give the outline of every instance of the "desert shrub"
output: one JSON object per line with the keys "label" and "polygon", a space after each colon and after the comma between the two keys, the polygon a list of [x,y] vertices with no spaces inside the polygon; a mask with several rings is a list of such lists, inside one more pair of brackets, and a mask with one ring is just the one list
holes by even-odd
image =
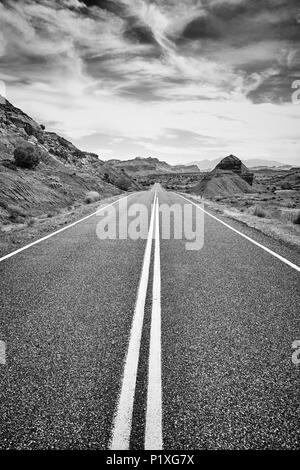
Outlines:
{"label": "desert shrub", "polygon": [[27,222],[27,224],[29,227],[34,225],[35,223],[35,219],[34,218],[30,218]]}
{"label": "desert shrub", "polygon": [[7,202],[3,201],[0,200],[0,207],[4,208],[3,209],[8,211],[9,206]]}
{"label": "desert shrub", "polygon": [[39,150],[40,163],[41,162],[42,162],[46,165],[52,164],[53,158],[48,152],[43,150]]}
{"label": "desert shrub", "polygon": [[40,127],[42,130],[45,130],[45,125],[41,124]]}
{"label": "desert shrub", "polygon": [[298,213],[294,216],[293,223],[299,225],[300,223],[300,211],[298,211]]}
{"label": "desert shrub", "polygon": [[87,193],[85,197],[85,202],[88,204],[98,201],[100,198],[100,194],[98,192],[94,191],[91,191]]}
{"label": "desert shrub", "polygon": [[6,210],[9,212],[9,218],[14,222],[22,222],[23,220],[27,215],[26,211],[25,211],[20,207],[16,205],[9,205]]}
{"label": "desert shrub", "polygon": [[283,182],[281,186],[282,189],[285,190],[291,190],[292,188],[292,186],[290,182]]}
{"label": "desert shrub", "polygon": [[253,214],[254,215],[261,218],[265,218],[267,216],[267,212],[262,208],[259,206],[255,206],[255,208]]}
{"label": "desert shrub", "polygon": [[1,165],[9,169],[16,171],[17,169],[16,163],[13,161],[6,159],[1,162]]}
{"label": "desert shrub", "polygon": [[62,188],[63,186],[60,182],[54,181],[50,181],[49,183],[49,187],[53,188],[58,189]]}
{"label": "desert shrub", "polygon": [[34,146],[28,143],[23,143],[23,144],[17,147],[14,152],[14,158],[17,166],[19,167],[33,169],[37,166],[40,160],[40,158],[39,154]]}
{"label": "desert shrub", "polygon": [[124,176],[121,176],[116,180],[115,185],[120,189],[126,191],[130,188],[131,184],[130,180]]}
{"label": "desert shrub", "polygon": [[24,127],[25,131],[29,136],[34,135],[34,130],[32,126],[30,125],[32,124],[26,123],[25,123]]}
{"label": "desert shrub", "polygon": [[67,150],[63,149],[59,150],[56,150],[55,153],[57,156],[65,161],[68,161],[69,157],[69,152]]}
{"label": "desert shrub", "polygon": [[73,154],[74,157],[79,158],[83,158],[84,156],[84,152],[83,152],[78,149],[76,149]]}
{"label": "desert shrub", "polygon": [[59,135],[57,139],[58,141],[61,146],[69,148],[69,144],[70,145],[68,141],[62,137],[60,136]]}
{"label": "desert shrub", "polygon": [[108,173],[104,173],[103,178],[105,181],[109,183],[110,182],[110,178]]}

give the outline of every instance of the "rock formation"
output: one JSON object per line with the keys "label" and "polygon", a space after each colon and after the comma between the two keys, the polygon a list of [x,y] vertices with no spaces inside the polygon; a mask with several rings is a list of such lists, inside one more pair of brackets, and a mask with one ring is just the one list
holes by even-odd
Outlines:
{"label": "rock formation", "polygon": [[251,188],[253,181],[253,175],[243,163],[238,158],[233,155],[229,155],[220,161],[212,171],[202,176],[202,179],[195,186],[190,189],[191,193],[199,194],[208,198],[214,198],[218,196],[232,196],[236,194],[250,193],[254,191]]}
{"label": "rock formation", "polygon": [[222,171],[230,171],[238,175],[243,179],[249,184],[252,185],[253,181],[254,174],[244,165],[240,159],[233,155],[229,155],[223,159],[218,163],[213,171],[221,170]]}
{"label": "rock formation", "polygon": [[[44,126],[39,124],[21,110],[2,98],[0,102],[0,224],[9,218],[9,212],[6,208],[12,205],[16,205],[32,214],[37,214],[68,206],[78,201],[84,201],[85,196],[88,191],[96,191],[102,195],[118,194],[122,190],[137,190],[141,187],[130,175],[113,165],[109,165],[99,159],[98,155],[80,150],[67,140],[53,132],[47,132]],[[28,143],[32,144],[39,155],[39,164],[33,169],[19,168],[13,156],[15,149]]]}
{"label": "rock formation", "polygon": [[152,157],[137,157],[130,160],[123,161],[114,159],[115,160],[109,160],[108,163],[112,163],[116,167],[124,169],[127,173],[133,176],[152,176],[156,174],[161,175],[161,174],[184,173],[192,172],[199,173],[199,168],[195,165],[186,166],[184,165],[175,165],[173,166],[164,161],[159,160],[158,158]]}

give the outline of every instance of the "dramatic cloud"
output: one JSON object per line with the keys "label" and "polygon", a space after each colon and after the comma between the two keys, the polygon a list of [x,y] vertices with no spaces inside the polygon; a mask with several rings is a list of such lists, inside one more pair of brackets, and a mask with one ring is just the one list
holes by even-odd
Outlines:
{"label": "dramatic cloud", "polygon": [[298,136],[299,108],[291,103],[293,81],[300,78],[300,10],[297,0],[147,0],[25,0],[21,1],[5,0],[0,3],[0,80],[5,81],[8,98],[51,129],[61,133],[86,149],[97,151],[103,158],[156,155],[174,163],[225,155],[229,152],[244,158],[261,157],[296,163],[299,155]]}

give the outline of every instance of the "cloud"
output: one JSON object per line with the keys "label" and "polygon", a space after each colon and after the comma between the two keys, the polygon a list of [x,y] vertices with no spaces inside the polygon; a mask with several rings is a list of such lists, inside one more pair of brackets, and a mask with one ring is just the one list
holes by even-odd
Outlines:
{"label": "cloud", "polygon": [[[21,2],[8,0],[0,4],[0,78],[6,82],[8,98],[37,119],[89,149],[111,149],[110,155],[126,157],[125,152],[156,152],[175,159],[182,153],[184,159],[206,151],[212,158],[230,149],[245,154],[253,152],[276,152],[279,137],[285,144],[286,154],[295,160],[295,108],[291,104],[291,82],[300,76],[299,19],[300,11],[296,0],[172,0],[151,1],[147,0],[25,0]],[[174,138],[166,140],[171,128]],[[194,134],[203,136],[198,141]]]}

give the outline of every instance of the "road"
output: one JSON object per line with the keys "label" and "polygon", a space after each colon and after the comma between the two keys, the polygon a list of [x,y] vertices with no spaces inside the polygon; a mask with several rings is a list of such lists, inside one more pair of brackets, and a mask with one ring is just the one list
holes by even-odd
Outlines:
{"label": "road", "polygon": [[[0,314],[0,449],[161,449],[300,449],[300,421],[299,366],[292,361],[292,343],[300,338],[299,301],[300,254],[251,229],[217,215],[236,232],[178,195],[155,185],[152,190],[133,194],[126,199],[129,208],[146,207],[149,233],[142,239],[100,239],[99,225],[104,210],[0,262],[1,309]],[[198,212],[202,213],[201,228],[204,232],[204,243],[200,250],[186,250],[186,239],[175,239],[172,223],[170,240],[162,237],[166,222],[160,208],[174,205],[191,207],[191,220],[195,225]],[[112,226],[117,213],[117,230],[127,221],[126,210],[115,203],[106,218]]]}

